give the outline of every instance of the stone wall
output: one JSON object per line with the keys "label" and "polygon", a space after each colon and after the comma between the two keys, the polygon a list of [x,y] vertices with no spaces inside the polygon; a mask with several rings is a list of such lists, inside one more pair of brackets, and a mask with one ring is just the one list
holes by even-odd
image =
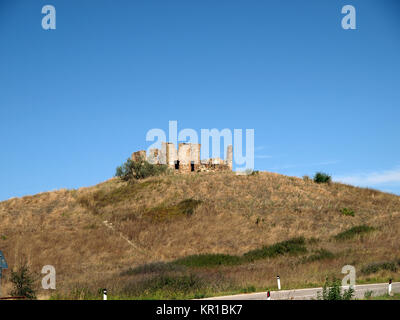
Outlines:
{"label": "stone wall", "polygon": [[140,158],[144,159],[145,160],[147,159],[146,155],[146,151],[144,150],[139,150],[141,151],[137,151],[133,153],[132,152],[131,159],[132,161],[136,162],[140,160]]}
{"label": "stone wall", "polygon": [[191,172],[218,171],[232,171],[233,153],[232,145],[228,145],[226,152],[226,160],[218,158],[213,158],[204,160],[200,160],[200,156],[201,144],[179,143],[178,150],[176,149],[174,144],[169,142],[163,142],[161,149],[150,149],[148,154],[146,157],[146,151],[143,150],[132,153],[132,161],[137,161],[142,158],[153,164],[167,164],[172,169],[177,172],[187,173]]}

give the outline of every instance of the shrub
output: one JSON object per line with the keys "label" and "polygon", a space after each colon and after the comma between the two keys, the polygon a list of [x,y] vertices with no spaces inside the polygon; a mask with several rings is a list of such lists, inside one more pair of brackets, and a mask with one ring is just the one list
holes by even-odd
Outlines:
{"label": "shrub", "polygon": [[380,270],[386,270],[394,272],[397,272],[397,267],[396,262],[392,262],[388,261],[389,262],[384,262],[372,263],[367,265],[361,269],[361,271],[362,273],[367,275],[369,274],[378,272]]}
{"label": "shrub", "polygon": [[148,162],[142,158],[137,161],[133,161],[129,159],[121,166],[117,167],[116,170],[115,176],[118,177],[124,181],[132,181],[146,178],[152,176],[156,176],[167,172],[168,168],[166,165],[158,165],[152,164]]}
{"label": "shrub", "polygon": [[175,264],[183,265],[189,267],[209,267],[223,265],[236,265],[241,263],[242,261],[241,257],[237,256],[230,255],[224,254],[201,254],[197,255],[193,255],[182,258],[174,261]]}
{"label": "shrub", "polygon": [[13,285],[13,289],[10,295],[14,297],[17,296],[23,296],[29,299],[36,299],[36,294],[34,288],[33,290],[35,280],[33,274],[31,274],[27,265],[23,264],[15,271],[11,271],[11,276],[10,280]]}
{"label": "shrub", "polygon": [[350,300],[353,298],[354,294],[354,289],[352,288],[347,289],[349,290],[344,290],[342,294],[341,289],[341,285],[340,280],[339,280],[334,277],[330,280],[327,278],[325,283],[323,287],[322,296],[319,295],[318,298],[321,300]]}
{"label": "shrub", "polygon": [[176,264],[165,262],[153,262],[155,263],[150,263],[138,266],[134,268],[130,268],[120,273],[121,276],[128,276],[142,274],[153,274],[151,273],[161,274],[169,272],[176,272],[183,271],[185,270],[184,266],[174,265]]}
{"label": "shrub", "polygon": [[252,261],[269,257],[273,257],[287,253],[294,254],[303,253],[307,251],[305,244],[305,240],[302,236],[297,238],[294,238],[289,240],[277,243],[270,246],[265,246],[259,249],[252,250],[244,254],[242,257],[248,261]]}
{"label": "shrub", "polygon": [[354,217],[355,215],[355,214],[354,210],[346,208],[344,208],[340,210],[341,213],[346,216],[350,216]]}
{"label": "shrub", "polygon": [[303,237],[295,238],[274,244],[270,246],[265,246],[259,249],[252,250],[242,255],[216,254],[202,254],[192,255],[177,259],[168,263],[156,263],[140,266],[133,269],[129,269],[121,275],[129,275],[141,273],[147,273],[156,272],[161,273],[164,271],[176,271],[172,265],[188,267],[214,267],[224,265],[237,265],[246,263],[261,259],[274,257],[285,254],[296,254],[303,253],[307,251],[305,244],[307,243]]}
{"label": "shrub", "polygon": [[375,230],[375,228],[365,225],[360,225],[351,228],[345,231],[338,234],[334,237],[337,240],[345,240],[350,239],[356,236],[357,235],[368,233],[374,230]]}
{"label": "shrub", "polygon": [[313,180],[317,183],[330,183],[331,181],[331,176],[325,173],[319,172],[317,172],[314,176]]}
{"label": "shrub", "polygon": [[307,257],[302,260],[303,263],[311,262],[328,259],[332,259],[336,256],[333,253],[325,249],[319,249],[313,254]]}

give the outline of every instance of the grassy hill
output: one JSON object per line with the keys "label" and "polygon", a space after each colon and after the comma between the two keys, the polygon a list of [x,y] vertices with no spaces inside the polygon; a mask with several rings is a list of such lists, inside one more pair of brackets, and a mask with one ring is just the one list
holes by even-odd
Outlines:
{"label": "grassy hill", "polygon": [[[98,289],[106,287],[113,298],[189,298],[238,292],[272,289],[276,287],[275,275],[280,274],[283,289],[322,285],[327,275],[334,274],[339,277],[342,267],[349,263],[357,268],[357,283],[365,282],[386,281],[389,277],[400,281],[400,196],[335,183],[318,185],[312,181],[265,172],[247,176],[240,176],[229,173],[203,173],[187,175],[170,175],[148,178],[131,185],[114,178],[93,187],[74,190],[61,190],[0,202],[0,249],[4,252],[11,268],[28,261],[31,270],[39,274],[43,265],[54,265],[57,272],[57,291],[38,291],[42,295],[50,295],[54,298],[99,298]],[[7,276],[11,272],[5,271],[5,289],[9,291],[11,287]]]}

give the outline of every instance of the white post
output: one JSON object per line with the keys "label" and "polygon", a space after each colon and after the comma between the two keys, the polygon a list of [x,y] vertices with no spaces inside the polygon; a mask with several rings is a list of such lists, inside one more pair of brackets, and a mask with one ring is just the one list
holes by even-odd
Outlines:
{"label": "white post", "polygon": [[271,300],[270,291],[268,291],[267,294],[267,300]]}
{"label": "white post", "polygon": [[278,274],[277,279],[278,290],[281,290],[281,287],[280,278]]}
{"label": "white post", "polygon": [[388,294],[391,295],[392,293],[392,281],[390,278],[388,288]]}
{"label": "white post", "polygon": [[103,289],[103,300],[107,300],[107,289]]}

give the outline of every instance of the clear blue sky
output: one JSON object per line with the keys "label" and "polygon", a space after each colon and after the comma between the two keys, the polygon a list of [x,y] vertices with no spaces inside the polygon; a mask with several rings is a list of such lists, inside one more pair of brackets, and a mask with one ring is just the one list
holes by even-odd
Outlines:
{"label": "clear blue sky", "polygon": [[[296,176],[309,175],[321,170],[332,174],[334,179],[400,194],[400,0],[316,0],[312,1],[282,0],[181,0],[112,1],[108,0],[0,0],[0,122],[1,146],[0,169],[0,200],[50,190],[93,185],[113,176],[116,166],[120,164],[135,150],[146,148],[151,143],[144,141],[147,130],[154,128],[168,129],[168,120],[177,120],[179,129],[224,128],[254,128],[256,153],[255,168]],[[57,11],[57,30],[44,31],[41,26],[41,7],[47,4],[53,4]],[[341,29],[341,7],[348,3],[357,9],[357,30]]]}

